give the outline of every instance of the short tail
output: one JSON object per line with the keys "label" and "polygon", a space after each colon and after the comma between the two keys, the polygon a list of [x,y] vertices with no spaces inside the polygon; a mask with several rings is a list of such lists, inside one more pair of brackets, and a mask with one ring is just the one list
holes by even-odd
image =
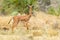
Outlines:
{"label": "short tail", "polygon": [[12,19],[9,19],[11,20],[7,23],[9,24]]}

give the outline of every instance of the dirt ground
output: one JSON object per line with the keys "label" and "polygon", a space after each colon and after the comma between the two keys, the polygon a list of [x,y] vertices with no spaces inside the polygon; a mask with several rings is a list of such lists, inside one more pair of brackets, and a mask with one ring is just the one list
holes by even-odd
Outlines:
{"label": "dirt ground", "polygon": [[[13,17],[11,16],[0,16],[0,40],[60,40],[60,16],[56,17],[58,16],[54,16],[52,15],[46,14],[43,12],[35,12],[36,16],[35,17],[33,16],[30,18],[29,23],[29,30],[25,30],[27,29],[25,28],[23,23],[21,22],[19,22],[19,23],[15,29],[13,33],[12,32],[11,28],[12,24],[13,21],[10,22],[10,24],[8,24],[9,20]],[[6,27],[10,29],[9,30],[5,30],[2,28]]]}

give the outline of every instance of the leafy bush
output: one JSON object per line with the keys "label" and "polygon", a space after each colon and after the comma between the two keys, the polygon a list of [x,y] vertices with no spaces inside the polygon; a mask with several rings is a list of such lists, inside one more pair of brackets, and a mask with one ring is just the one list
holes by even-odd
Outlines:
{"label": "leafy bush", "polygon": [[23,13],[28,12],[28,8],[27,5],[31,5],[29,4],[34,5],[37,3],[37,0],[6,0],[4,1],[3,2],[3,8],[4,8],[7,13],[8,11],[8,15],[9,14],[15,11],[20,11],[20,13]]}
{"label": "leafy bush", "polygon": [[51,6],[48,10],[48,14],[57,15],[58,16],[59,15],[58,10]]}
{"label": "leafy bush", "polygon": [[60,4],[58,7],[58,11],[57,9],[59,16],[60,14]]}

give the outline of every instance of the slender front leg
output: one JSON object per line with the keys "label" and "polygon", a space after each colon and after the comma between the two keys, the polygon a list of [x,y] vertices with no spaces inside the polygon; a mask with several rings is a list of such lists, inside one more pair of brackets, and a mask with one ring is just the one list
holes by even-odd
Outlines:
{"label": "slender front leg", "polygon": [[28,29],[26,30],[30,29],[28,27],[28,22],[25,22],[25,27]]}
{"label": "slender front leg", "polygon": [[16,19],[17,20],[13,20],[12,31],[14,31],[14,29],[17,25],[18,24],[18,20]]}

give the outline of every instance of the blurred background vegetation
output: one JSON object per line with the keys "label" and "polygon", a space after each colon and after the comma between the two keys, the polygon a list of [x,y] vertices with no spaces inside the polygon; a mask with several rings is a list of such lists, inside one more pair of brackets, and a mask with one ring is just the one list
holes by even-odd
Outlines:
{"label": "blurred background vegetation", "polygon": [[3,0],[2,5],[0,6],[2,6],[0,15],[1,14],[8,15],[12,14],[10,15],[17,15],[19,11],[22,15],[24,13],[28,13],[28,5],[30,5],[30,4],[34,6],[36,5],[37,1],[35,0]]}
{"label": "blurred background vegetation", "polygon": [[[17,15],[19,11],[21,13],[19,14],[28,13],[28,5],[30,5],[30,4],[34,6],[34,10],[37,11],[42,11],[47,13],[50,14],[59,16],[60,14],[60,4],[59,6],[58,4],[59,3],[55,3],[56,4],[54,5],[52,6],[50,5],[54,4],[54,2],[57,0],[50,1],[52,0],[0,0],[0,15]],[[53,6],[57,6],[55,5],[57,4],[58,5],[58,7],[56,8]],[[59,2],[60,2],[60,1],[59,0]]]}

